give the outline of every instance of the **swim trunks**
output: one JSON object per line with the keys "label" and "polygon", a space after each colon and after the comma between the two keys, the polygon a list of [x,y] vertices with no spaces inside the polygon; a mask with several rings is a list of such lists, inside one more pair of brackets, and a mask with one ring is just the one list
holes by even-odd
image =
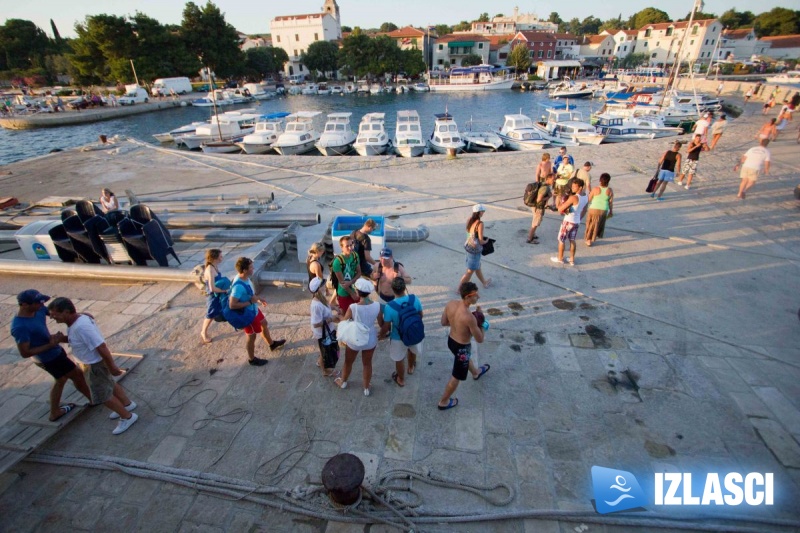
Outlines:
{"label": "swim trunks", "polygon": [[471,357],[471,344],[462,344],[455,341],[450,337],[448,337],[448,347],[454,356],[454,361],[452,373],[452,376],[458,380],[465,381],[469,372],[469,361]]}

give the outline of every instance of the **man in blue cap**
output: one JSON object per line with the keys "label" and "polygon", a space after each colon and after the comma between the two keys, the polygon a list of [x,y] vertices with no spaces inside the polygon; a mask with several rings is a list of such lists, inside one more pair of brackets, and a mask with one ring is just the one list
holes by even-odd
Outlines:
{"label": "man in blue cap", "polygon": [[50,392],[50,421],[56,421],[76,407],[73,403],[61,405],[61,398],[66,380],[71,380],[76,389],[90,400],[90,392],[82,372],[67,355],[60,343],[67,342],[67,337],[61,332],[51,335],[47,327],[46,319],[49,315],[47,308],[43,304],[51,298],[34,289],[28,289],[18,294],[19,311],[11,323],[11,333],[15,340],[20,355],[24,358],[32,358],[35,364],[49,373],[55,380]]}
{"label": "man in blue cap", "polygon": [[402,264],[394,260],[392,250],[388,248],[383,248],[380,252],[380,258],[378,263],[371,276],[376,285],[376,289],[381,299],[382,308],[387,303],[395,298],[391,285],[393,280],[398,277],[403,279],[406,285],[411,284],[412,278],[406,272]]}

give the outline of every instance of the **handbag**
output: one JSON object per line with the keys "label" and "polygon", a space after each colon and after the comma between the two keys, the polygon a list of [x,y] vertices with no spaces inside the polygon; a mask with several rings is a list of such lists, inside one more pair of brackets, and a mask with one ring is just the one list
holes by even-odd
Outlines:
{"label": "handbag", "polygon": [[[370,330],[368,326],[353,319],[350,319],[339,323],[337,336],[339,340],[350,347],[364,346],[368,344],[370,335]],[[353,309],[353,316],[355,317],[358,306],[354,304],[349,308]]]}
{"label": "handbag", "polygon": [[492,254],[495,250],[494,248],[494,244],[497,240],[489,238],[487,242],[483,245],[481,252],[481,255],[484,256]]}
{"label": "handbag", "polygon": [[323,321],[322,331],[323,335],[321,342],[322,347],[323,367],[326,369],[335,368],[339,358],[339,348],[336,331],[330,329],[327,321]]}
{"label": "handbag", "polygon": [[653,193],[655,190],[657,182],[659,181],[658,178],[660,172],[660,168],[658,169],[657,169],[655,173],[649,182],[646,188],[646,193]]}
{"label": "handbag", "polygon": [[483,246],[479,242],[477,238],[474,234],[469,234],[465,242],[464,247],[465,251],[470,254],[480,254],[482,250]]}

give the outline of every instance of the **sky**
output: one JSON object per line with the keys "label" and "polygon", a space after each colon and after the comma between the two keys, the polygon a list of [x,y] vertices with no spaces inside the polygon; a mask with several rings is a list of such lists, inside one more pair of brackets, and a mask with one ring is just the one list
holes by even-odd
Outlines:
{"label": "sky", "polygon": [[[604,20],[621,15],[624,19],[646,7],[655,7],[668,13],[673,19],[682,18],[690,11],[693,2],[689,0],[672,1],[658,0],[606,0],[599,3],[595,0],[572,0],[566,3],[550,0],[535,3],[518,1],[496,0],[338,0],[342,25],[354,27],[377,28],[384,22],[391,22],[400,27],[410,25],[420,27],[442,23],[452,25],[464,20],[473,21],[486,11],[491,17],[497,14],[512,15],[515,6],[520,6],[520,13],[532,12],[545,19],[555,10],[565,21],[577,16],[581,20],[591,15]],[[179,0],[41,0],[22,1],[2,0],[2,20],[13,18],[31,20],[52,37],[49,20],[53,19],[62,37],[75,37],[74,24],[85,19],[87,15],[107,14],[116,15],[131,15],[139,11],[165,24],[180,24],[185,1]],[[289,2],[278,0],[216,0],[215,3],[225,15],[227,21],[239,30],[247,34],[269,33],[271,19],[277,16],[319,12],[325,0],[293,0]],[[705,0],[704,11],[719,15],[732,7],[740,11],[749,10],[757,14],[779,6],[786,7],[795,1],[759,0]],[[194,0],[197,5],[204,5],[205,0]]]}

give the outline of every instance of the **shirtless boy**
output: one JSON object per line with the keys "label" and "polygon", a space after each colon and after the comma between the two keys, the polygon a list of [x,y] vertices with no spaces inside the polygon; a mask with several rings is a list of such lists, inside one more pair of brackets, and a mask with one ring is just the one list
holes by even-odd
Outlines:
{"label": "shirtless boy", "polygon": [[446,385],[444,393],[438,404],[438,410],[446,410],[458,406],[458,399],[452,397],[461,381],[466,381],[468,372],[472,374],[474,380],[477,380],[490,370],[490,365],[486,364],[477,369],[471,358],[471,340],[473,336],[478,343],[482,343],[484,339],[484,331],[474,315],[469,310],[471,306],[476,304],[479,298],[477,285],[471,282],[463,282],[458,289],[462,300],[454,300],[447,303],[441,318],[441,326],[450,327],[450,333],[448,339],[448,347],[454,356],[454,363],[451,377]]}

